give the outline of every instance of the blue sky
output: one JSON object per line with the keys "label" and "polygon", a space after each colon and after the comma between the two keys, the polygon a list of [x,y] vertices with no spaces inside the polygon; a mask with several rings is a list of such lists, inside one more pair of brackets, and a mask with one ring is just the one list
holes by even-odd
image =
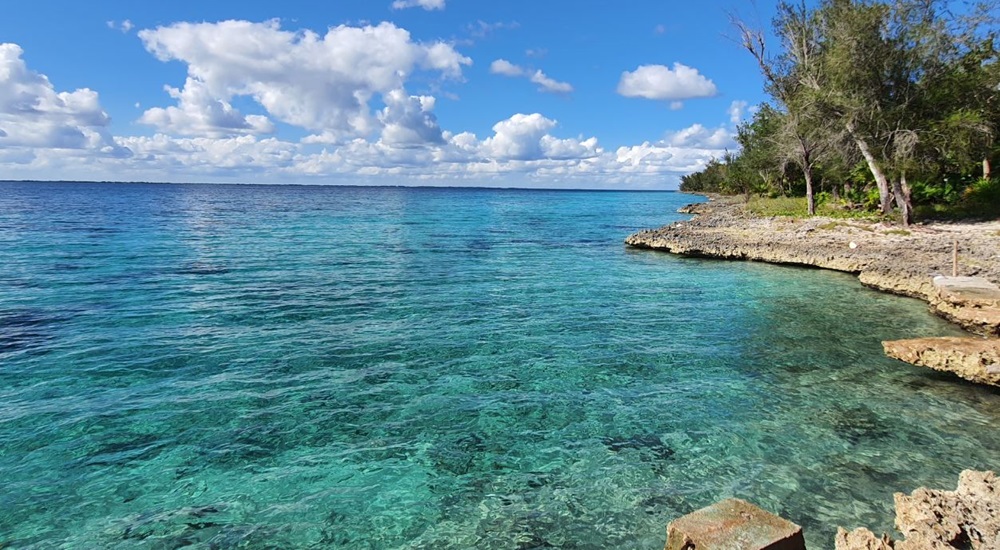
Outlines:
{"label": "blue sky", "polygon": [[5,6],[0,35],[0,178],[494,186],[651,189],[676,188],[680,176],[733,148],[734,129],[764,98],[756,66],[734,40],[729,13],[766,25],[772,15],[772,4],[709,0],[699,2],[627,1],[484,2],[468,0],[301,1],[253,2],[15,2]]}

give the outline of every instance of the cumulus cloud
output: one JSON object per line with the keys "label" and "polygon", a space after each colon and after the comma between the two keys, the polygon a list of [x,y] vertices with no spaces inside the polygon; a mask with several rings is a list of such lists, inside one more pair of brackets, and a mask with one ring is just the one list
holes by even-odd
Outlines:
{"label": "cumulus cloud", "polygon": [[733,133],[731,129],[724,127],[712,129],[707,128],[701,124],[695,124],[687,128],[674,132],[668,132],[664,140],[665,144],[677,147],[709,149],[718,149],[735,148],[737,145],[733,138]]}
{"label": "cumulus cloud", "polygon": [[392,9],[396,10],[419,7],[429,11],[432,10],[443,10],[445,7],[445,0],[394,0],[391,5]]}
{"label": "cumulus cloud", "polygon": [[492,62],[490,68],[490,72],[494,74],[498,74],[511,77],[522,76],[525,74],[522,68],[502,58]]}
{"label": "cumulus cloud", "polygon": [[297,145],[272,138],[260,140],[253,136],[244,136],[225,138],[177,138],[161,134],[150,137],[143,136],[120,138],[122,143],[135,153],[134,165],[146,164],[158,170],[183,169],[184,172],[205,173],[251,172],[261,169],[273,170],[290,166],[297,152]]}
{"label": "cumulus cloud", "polygon": [[627,71],[622,74],[617,90],[619,94],[625,97],[633,97],[676,102],[694,98],[703,98],[716,96],[718,92],[714,83],[703,75],[696,69],[676,62],[672,69],[662,65],[644,65],[631,72]]}
{"label": "cumulus cloud", "polygon": [[384,127],[381,140],[388,144],[396,146],[416,146],[443,142],[442,132],[432,111],[435,105],[435,98],[431,96],[410,96],[400,89],[389,92],[384,98],[386,106],[379,114],[379,119]]}
{"label": "cumulus cloud", "polygon": [[209,90],[204,82],[188,77],[182,90],[168,86],[164,88],[171,97],[178,100],[178,105],[165,108],[154,107],[144,112],[139,122],[157,127],[159,129],[173,134],[221,137],[234,134],[261,134],[274,132],[274,125],[267,117],[259,115],[244,115],[223,99],[217,99]]}
{"label": "cumulus cloud", "polygon": [[[382,128],[378,115],[371,110],[370,101],[377,96],[385,102],[390,93],[403,89],[406,81],[415,71],[433,71],[447,78],[461,78],[462,68],[472,62],[445,42],[421,43],[412,40],[409,32],[390,23],[357,27],[343,25],[329,29],[323,37],[311,31],[290,32],[281,29],[278,22],[225,21],[217,23],[181,23],[138,32],[146,48],[162,61],[180,60],[188,65],[188,77],[182,89],[168,88],[168,93],[178,102],[174,107],[148,109],[139,121],[156,127],[163,132],[192,136],[225,136],[268,133],[274,128],[271,119],[318,132],[334,141],[368,136]],[[230,105],[234,97],[249,97],[268,114],[245,115]]]}
{"label": "cumulus cloud", "polygon": [[[0,166],[8,177],[35,177],[188,181],[405,183],[588,187],[672,186],[681,175],[697,170],[732,146],[731,128],[696,125],[666,134],[662,141],[604,149],[596,137],[560,135],[558,122],[539,113],[518,113],[495,123],[487,136],[443,130],[435,115],[435,97],[409,93],[404,85],[411,71],[429,70],[444,74],[460,70],[465,64],[448,44],[417,44],[390,25],[383,29],[398,40],[363,41],[380,27],[345,28],[363,43],[345,42],[303,33],[285,34],[273,24],[245,24],[245,45],[231,42],[230,30],[208,25],[221,44],[206,46],[198,28],[185,33],[146,35],[147,47],[162,59],[182,59],[188,64],[188,76],[181,88],[167,88],[176,105],[145,110],[141,121],[165,130],[152,136],[110,137],[109,120],[93,90],[57,92],[45,76],[30,71],[21,59],[20,47],[0,44]],[[348,78],[355,109],[348,114],[316,109],[321,98],[343,98],[345,93],[331,81]],[[296,141],[268,135],[279,121],[314,130],[312,136]],[[494,71],[528,79],[538,73],[498,59]],[[268,93],[302,94],[291,106],[273,106]],[[334,45],[348,61],[323,58]],[[373,44],[395,44],[397,50],[368,51]],[[237,99],[253,99],[265,114],[243,113],[255,104]],[[741,102],[730,105],[729,118],[746,108]],[[264,52],[282,52],[277,60]],[[352,74],[346,67],[366,69]]]}
{"label": "cumulus cloud", "polygon": [[564,94],[573,92],[573,87],[568,83],[557,81],[549,77],[540,70],[531,71],[501,58],[492,62],[490,68],[490,73],[511,77],[526,77],[530,81],[539,86],[539,91]]}
{"label": "cumulus cloud", "polygon": [[483,142],[483,150],[487,157],[498,160],[525,160],[542,158],[545,154],[541,144],[541,139],[550,130],[556,126],[556,122],[537,113],[527,115],[518,113],[506,120],[499,122],[493,126],[494,135]]}
{"label": "cumulus cloud", "polygon": [[0,45],[0,148],[64,149],[85,150],[103,155],[127,156],[130,152],[116,144],[107,129],[110,119],[101,106],[97,92],[84,88],[69,92],[57,92],[46,76],[30,70],[22,59],[23,50],[17,44],[5,43]]}

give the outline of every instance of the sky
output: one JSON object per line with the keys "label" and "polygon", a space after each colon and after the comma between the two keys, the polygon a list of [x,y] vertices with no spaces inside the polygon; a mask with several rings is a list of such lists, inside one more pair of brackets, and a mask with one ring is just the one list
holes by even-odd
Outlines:
{"label": "sky", "polygon": [[462,186],[623,189],[676,189],[680,178],[733,149],[735,129],[765,98],[755,61],[740,48],[729,18],[734,15],[764,28],[773,15],[773,4],[731,0],[509,1],[456,0],[200,1],[144,2],[109,0],[93,2],[57,0],[48,2],[6,2],[0,22],[0,179]]}

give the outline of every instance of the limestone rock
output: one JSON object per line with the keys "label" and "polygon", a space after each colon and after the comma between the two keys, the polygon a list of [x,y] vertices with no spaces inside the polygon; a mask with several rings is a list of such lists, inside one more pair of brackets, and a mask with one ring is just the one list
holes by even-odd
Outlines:
{"label": "limestone rock", "polygon": [[946,277],[940,276],[933,279],[935,290],[929,301],[937,313],[978,333],[1000,336],[1000,287],[981,277]]}
{"label": "limestone rock", "polygon": [[995,550],[1000,548],[1000,482],[993,472],[982,472],[967,470],[961,473],[956,491],[931,490],[923,488],[916,490],[908,496],[901,493],[895,495],[897,529],[904,535],[907,542],[933,545],[921,548],[939,546],[944,548],[970,547],[974,550]]}
{"label": "limestone rock", "polygon": [[851,532],[847,531],[841,527],[838,527],[838,531],[835,537],[835,550],[893,550],[892,544],[887,535],[883,535],[883,538],[878,538],[869,530],[865,528],[858,528]]}
{"label": "limestone rock", "polygon": [[920,488],[907,495],[898,492],[894,496],[896,511],[896,528],[905,538],[894,542],[885,536],[880,539],[866,529],[857,529],[850,533],[839,527],[835,540],[836,550],[954,550],[958,548],[977,550],[1000,550],[1000,481],[993,472],[966,470],[961,473],[957,489],[950,491]]}
{"label": "limestone rock", "polygon": [[965,292],[960,299],[943,297],[933,283],[934,274],[952,273],[954,242],[959,242],[959,271],[964,275],[975,276],[988,283],[1000,281],[1000,222],[973,224],[934,224],[903,229],[860,221],[815,217],[804,219],[755,217],[746,211],[741,198],[719,197],[708,202],[683,209],[697,217],[657,229],[641,231],[631,235],[625,241],[628,246],[665,251],[681,255],[811,266],[857,274],[863,284],[888,292],[920,298],[932,303],[937,313],[976,333],[1000,336],[1000,305],[989,306],[982,298]]}
{"label": "limestone rock", "polygon": [[916,365],[953,373],[969,381],[997,386],[1000,386],[1000,339],[990,339],[943,337],[888,341],[883,342],[884,352],[889,356]]}
{"label": "limestone rock", "polygon": [[801,527],[745,501],[737,499],[727,499],[672,521],[668,526],[666,550],[804,550],[805,545]]}

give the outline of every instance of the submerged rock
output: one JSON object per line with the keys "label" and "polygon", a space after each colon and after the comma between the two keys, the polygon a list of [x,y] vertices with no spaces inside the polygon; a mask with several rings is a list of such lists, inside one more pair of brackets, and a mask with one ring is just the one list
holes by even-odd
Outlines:
{"label": "submerged rock", "polygon": [[955,337],[941,337],[888,341],[882,342],[886,355],[909,363],[955,374],[969,381],[996,386],[1000,386],[1000,339],[961,338]]}
{"label": "submerged rock", "polygon": [[737,499],[727,499],[672,521],[668,527],[666,550],[720,550],[724,549],[755,550],[804,550],[805,545],[801,527],[745,501]]}
{"label": "submerged rock", "polygon": [[966,470],[961,473],[957,489],[953,491],[936,490],[920,488],[907,495],[898,492],[894,496],[896,511],[896,528],[904,537],[894,542],[885,535],[878,539],[871,531],[861,528],[849,533],[841,527],[835,539],[836,550],[913,550],[969,548],[973,550],[995,550],[1000,548],[1000,482],[993,472]]}

